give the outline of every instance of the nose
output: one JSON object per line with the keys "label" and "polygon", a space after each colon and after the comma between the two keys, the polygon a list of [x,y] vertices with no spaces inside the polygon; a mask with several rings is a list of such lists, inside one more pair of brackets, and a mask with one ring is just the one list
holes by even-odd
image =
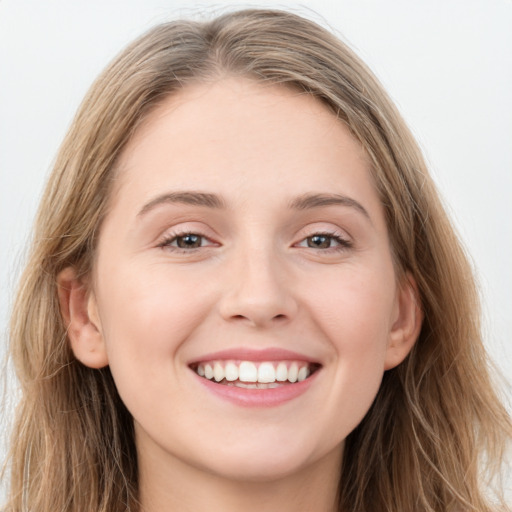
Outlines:
{"label": "nose", "polygon": [[219,311],[224,320],[231,322],[239,322],[254,327],[267,327],[284,324],[293,319],[297,313],[298,306],[293,291],[293,280],[287,271],[286,266],[272,251],[260,251],[247,255],[240,255],[233,260],[227,271],[228,276],[225,280],[223,295],[219,303]]}

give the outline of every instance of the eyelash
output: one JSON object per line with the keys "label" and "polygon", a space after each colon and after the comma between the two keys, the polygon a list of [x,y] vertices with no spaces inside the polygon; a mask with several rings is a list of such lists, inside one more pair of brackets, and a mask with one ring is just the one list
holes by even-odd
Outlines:
{"label": "eyelash", "polygon": [[[175,252],[186,253],[190,253],[202,248],[217,245],[206,237],[206,236],[196,232],[188,231],[169,235],[157,245],[158,247],[167,249]],[[316,248],[323,253],[341,252],[353,247],[353,243],[338,233],[334,232],[316,232],[302,239],[299,244],[295,244],[295,246],[315,249],[314,247],[299,245],[305,243],[306,243],[315,237],[324,237],[328,239],[330,246],[325,248]],[[206,245],[201,245],[198,247],[192,247],[188,248],[175,246],[173,244],[178,242],[178,239],[188,237],[186,236],[196,237],[204,241],[209,241],[210,243]],[[333,241],[338,245],[332,246],[331,245]]]}
{"label": "eyelash", "polygon": [[188,237],[186,236],[197,237],[202,241],[207,240],[211,242],[211,243],[205,246],[216,245],[215,243],[210,241],[205,235],[190,231],[186,231],[188,232],[183,232],[169,235],[161,241],[158,245],[158,247],[168,249],[174,252],[189,253],[205,247],[204,245],[197,247],[186,248],[182,247],[175,246],[171,245],[176,242],[177,243],[178,239]]}
{"label": "eyelash", "polygon": [[[339,252],[349,249],[353,247],[353,243],[347,239],[339,233],[333,232],[316,232],[311,235],[302,239],[300,243],[307,243],[307,241],[316,237],[324,237],[330,240],[330,244],[333,241],[339,244],[333,247],[330,246],[326,248],[316,248],[324,253]],[[315,249],[315,247],[305,246],[308,248]],[[301,245],[299,246],[306,247]]]}

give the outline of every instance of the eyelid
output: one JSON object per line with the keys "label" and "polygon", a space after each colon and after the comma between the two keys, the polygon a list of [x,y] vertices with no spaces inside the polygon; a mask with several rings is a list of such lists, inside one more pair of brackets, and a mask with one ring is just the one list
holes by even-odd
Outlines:
{"label": "eyelid", "polygon": [[[174,226],[168,229],[161,235],[157,241],[156,246],[160,248],[168,248],[186,252],[223,245],[217,241],[218,237],[215,232],[207,227],[203,226],[198,227],[196,222],[185,223],[181,225]],[[297,241],[291,246],[305,248],[323,252],[338,251],[350,248],[354,245],[352,238],[348,233],[337,226],[326,227],[324,222],[316,225],[312,225],[302,229],[296,239]],[[304,245],[308,239],[315,236],[323,236],[331,238],[336,242],[336,245],[326,248],[322,248],[308,247]],[[195,235],[203,239],[202,243],[199,247],[183,248],[173,244],[177,239],[187,235]]]}
{"label": "eyelid", "polygon": [[353,242],[353,238],[346,229],[341,229],[338,225],[326,222],[317,222],[306,226],[299,230],[296,238],[302,240],[315,235],[322,235],[327,236],[338,237],[342,239],[347,242]]}
{"label": "eyelid", "polygon": [[[352,245],[352,242],[348,240],[344,237],[337,234],[324,232],[319,232],[309,235],[304,238],[296,245],[300,247],[306,247],[302,244],[309,239],[317,236],[329,238],[336,242],[337,246],[348,247]],[[314,248],[313,246],[308,248]],[[334,247],[329,247],[332,248]]]}
{"label": "eyelid", "polygon": [[[202,248],[203,247],[218,246],[218,244],[214,242],[204,235],[196,232],[186,232],[182,233],[179,233],[175,235],[171,235],[166,238],[160,242],[159,247],[172,247],[178,249],[182,249],[190,251],[194,249]],[[199,247],[193,247],[186,249],[172,244],[180,238],[184,237],[189,235],[193,235],[198,237],[202,239],[207,242],[203,244]]]}
{"label": "eyelid", "polygon": [[171,245],[177,238],[189,235],[195,235],[204,239],[207,243],[196,248],[195,249],[199,249],[207,247],[217,246],[222,245],[217,240],[218,237],[213,230],[205,226],[195,222],[186,222],[169,228],[156,240],[156,246],[160,248],[168,248],[180,251],[192,252],[195,248],[186,249]]}
{"label": "eyelid", "polygon": [[297,244],[296,245],[300,247],[309,239],[313,238],[314,237],[324,237],[332,239],[340,245],[347,241],[341,237],[338,236],[331,233],[319,232],[308,236],[304,238]]}
{"label": "eyelid", "polygon": [[[307,228],[300,231],[300,236],[298,242],[294,243],[293,247],[304,249],[318,253],[326,254],[333,253],[339,253],[347,250],[353,247],[354,243],[352,237],[345,231],[336,226],[325,227],[325,223],[317,223],[319,224],[308,226]],[[334,240],[335,245],[326,248],[316,247],[310,247],[306,245],[307,240],[315,236],[323,236],[328,237]]]}

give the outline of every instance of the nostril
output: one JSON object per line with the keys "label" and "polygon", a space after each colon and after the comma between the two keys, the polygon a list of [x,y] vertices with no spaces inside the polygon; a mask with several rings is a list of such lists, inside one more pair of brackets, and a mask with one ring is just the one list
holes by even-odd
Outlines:
{"label": "nostril", "polygon": [[283,296],[275,296],[268,294],[261,293],[256,296],[247,294],[230,293],[221,299],[219,306],[219,313],[224,320],[240,323],[246,323],[258,326],[283,325],[295,316],[297,309],[297,305],[292,297],[288,296],[283,293]]}
{"label": "nostril", "polygon": [[231,321],[240,322],[249,322],[255,324],[253,325],[274,324],[272,323],[279,324],[284,323],[288,320],[289,316],[285,314],[278,314],[273,316],[269,316],[266,321],[264,315],[258,316],[257,314],[247,315],[239,314],[235,314],[230,317]]}

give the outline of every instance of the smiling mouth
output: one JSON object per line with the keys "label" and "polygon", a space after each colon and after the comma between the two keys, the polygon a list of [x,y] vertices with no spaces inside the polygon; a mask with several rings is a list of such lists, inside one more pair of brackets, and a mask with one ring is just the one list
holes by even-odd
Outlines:
{"label": "smiling mouth", "polygon": [[249,361],[221,360],[216,360],[190,365],[191,369],[199,376],[213,382],[222,385],[250,389],[270,389],[301,382],[307,379],[320,368],[319,364],[302,361],[263,361],[259,362]]}

